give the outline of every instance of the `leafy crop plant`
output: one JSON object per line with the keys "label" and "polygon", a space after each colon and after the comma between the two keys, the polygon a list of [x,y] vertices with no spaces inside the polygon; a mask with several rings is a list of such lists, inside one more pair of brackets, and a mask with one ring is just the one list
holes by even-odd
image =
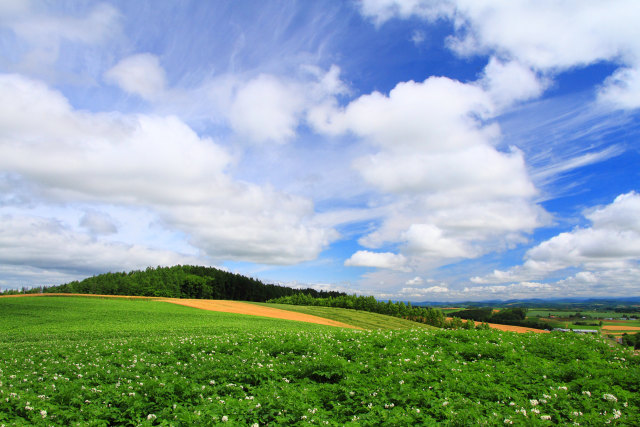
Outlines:
{"label": "leafy crop plant", "polygon": [[446,330],[358,331],[232,314],[207,312],[155,301],[123,301],[41,297],[0,300],[0,408],[0,425],[211,425],[225,423],[232,425],[505,425],[569,425],[640,424],[640,359],[622,347],[613,347],[597,337],[565,334],[520,334],[489,330]]}

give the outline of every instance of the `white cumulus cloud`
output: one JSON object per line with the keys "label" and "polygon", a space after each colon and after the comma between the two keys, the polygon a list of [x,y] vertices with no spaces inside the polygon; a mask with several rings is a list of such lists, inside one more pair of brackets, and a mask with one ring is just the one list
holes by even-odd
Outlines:
{"label": "white cumulus cloud", "polygon": [[424,297],[436,295],[439,299],[444,294],[448,294],[450,291],[447,286],[437,286],[439,285],[425,288],[411,287],[405,287],[401,289],[399,293],[402,297],[411,299]]}
{"label": "white cumulus cloud", "polygon": [[118,85],[120,88],[129,93],[136,94],[146,99],[153,99],[159,97],[164,91],[167,85],[165,72],[161,65],[157,56],[147,53],[141,53],[124,58],[106,72],[104,76],[107,81]]}
{"label": "white cumulus cloud", "polygon": [[344,265],[349,266],[374,267],[402,271],[410,271],[406,264],[407,260],[403,255],[386,252],[373,252],[364,250],[355,253],[348,259],[344,262]]}
{"label": "white cumulus cloud", "polygon": [[596,208],[584,214],[591,223],[590,227],[579,227],[567,232],[561,233],[539,244],[527,251],[524,264],[505,271],[497,270],[487,276],[471,278],[474,283],[502,283],[544,278],[554,272],[572,267],[582,269],[595,275],[610,270],[617,270],[634,267],[640,260],[640,195],[634,192],[618,195],[611,204]]}
{"label": "white cumulus cloud", "polygon": [[524,78],[522,89],[509,83],[509,77],[494,88],[506,90],[498,95],[498,99],[515,95],[533,95],[540,89],[526,72],[526,68],[550,75],[576,67],[583,67],[603,61],[609,61],[622,66],[605,83],[599,97],[607,104],[619,108],[637,108],[640,103],[638,94],[640,66],[640,27],[636,24],[640,19],[640,10],[634,0],[616,0],[605,2],[594,0],[569,0],[560,2],[551,0],[507,2],[503,1],[483,2],[472,0],[445,0],[433,2],[428,0],[363,0],[360,11],[379,25],[392,18],[406,19],[410,17],[417,17],[430,21],[440,18],[448,19],[455,23],[456,33],[449,37],[449,48],[461,55],[491,55],[517,62],[522,70],[497,70],[495,60],[489,63],[485,72],[488,79],[498,71],[504,76],[505,71],[515,77],[514,71]]}
{"label": "white cumulus cloud", "polygon": [[490,250],[522,242],[523,236],[547,221],[546,214],[534,201],[537,191],[530,180],[522,153],[515,148],[503,152],[496,148],[500,140],[499,127],[487,121],[494,113],[494,104],[489,93],[479,86],[441,77],[432,77],[422,82],[401,82],[387,95],[376,92],[362,96],[341,109],[336,108],[325,116],[325,121],[317,124],[319,130],[330,133],[351,132],[359,136],[373,153],[356,158],[353,165],[365,180],[382,194],[388,195],[387,210],[380,226],[360,239],[359,244],[375,249],[387,243],[401,244],[403,254],[420,263],[435,265],[446,260],[475,257]]}
{"label": "white cumulus cloud", "polygon": [[635,109],[640,107],[640,65],[633,67],[627,67],[619,69],[611,76],[607,78],[598,93],[599,100],[604,104],[614,108],[627,109]]}
{"label": "white cumulus cloud", "polygon": [[281,193],[269,188],[234,180],[224,172],[231,162],[230,155],[210,138],[202,138],[177,117],[76,112],[62,95],[39,82],[14,75],[0,75],[0,94],[13,100],[12,105],[0,104],[0,169],[12,179],[27,183],[51,203],[78,202],[151,208],[165,226],[185,233],[190,242],[210,257],[280,264],[290,264],[315,258],[337,235],[334,229],[313,225],[314,208],[310,200]]}
{"label": "white cumulus cloud", "polygon": [[296,130],[304,105],[304,97],[297,85],[287,84],[272,76],[262,75],[250,81],[239,89],[230,110],[230,121],[232,128],[240,134],[258,142],[284,142],[295,136]]}
{"label": "white cumulus cloud", "polygon": [[132,245],[114,242],[102,242],[95,239],[90,235],[76,232],[60,222],[53,219],[30,216],[5,215],[1,217],[3,226],[0,230],[0,258],[4,266],[17,266],[34,269],[34,272],[52,270],[75,272],[116,271],[139,269],[149,266],[168,266],[178,264],[195,264],[202,263],[202,259],[196,257],[184,255],[171,251],[153,249],[138,244]]}
{"label": "white cumulus cloud", "polygon": [[503,62],[493,56],[483,71],[483,75],[479,83],[483,87],[487,90],[497,107],[502,108],[508,107],[515,102],[538,98],[549,84],[548,80],[537,75],[531,68],[514,61],[508,62]]}
{"label": "white cumulus cloud", "polygon": [[313,66],[302,66],[298,78],[283,78],[268,74],[263,74],[244,82],[232,81],[233,87],[229,102],[228,120],[232,129],[241,137],[255,143],[285,143],[296,136],[298,126],[305,121],[317,121],[316,116],[321,115],[323,110],[335,103],[335,95],[346,93],[347,88],[340,79],[340,68],[334,65],[325,71]]}

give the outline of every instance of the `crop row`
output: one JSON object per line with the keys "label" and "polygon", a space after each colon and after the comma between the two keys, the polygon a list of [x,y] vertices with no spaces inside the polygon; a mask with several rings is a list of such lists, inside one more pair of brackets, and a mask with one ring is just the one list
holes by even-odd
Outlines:
{"label": "crop row", "polygon": [[76,339],[71,334],[59,339],[0,344],[0,424],[66,425],[79,424],[185,425],[227,422],[240,425],[345,424],[377,425],[382,424],[408,425],[441,423],[502,425],[506,423],[599,425],[611,422],[640,426],[640,366],[637,359],[622,349],[612,348],[599,338],[556,334],[517,334],[494,331],[354,331],[344,330],[306,331],[226,331],[222,327],[207,334],[190,334],[153,331],[138,337],[116,338],[110,335]]}

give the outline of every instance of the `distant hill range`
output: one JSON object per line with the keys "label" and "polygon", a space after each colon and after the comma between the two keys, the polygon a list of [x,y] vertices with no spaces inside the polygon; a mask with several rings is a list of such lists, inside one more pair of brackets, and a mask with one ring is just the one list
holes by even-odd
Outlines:
{"label": "distant hill range", "polygon": [[539,299],[499,300],[471,301],[467,302],[424,302],[414,303],[414,305],[425,306],[458,307],[484,307],[488,306],[497,307],[525,307],[529,308],[542,307],[566,307],[571,309],[585,307],[592,307],[596,306],[603,307],[614,307],[622,305],[635,305],[640,304],[640,295],[633,297],[607,298],[569,298]]}
{"label": "distant hill range", "polygon": [[271,299],[298,294],[306,294],[316,298],[346,296],[345,293],[330,291],[319,291],[310,288],[304,289],[294,289],[289,287],[271,284],[265,284],[256,279],[210,267],[194,266],[179,266],[148,268],[142,271],[138,270],[129,272],[107,273],[60,285],[30,289],[27,293],[82,293],[86,294],[143,296],[182,298],[238,300],[246,301],[263,302]]}

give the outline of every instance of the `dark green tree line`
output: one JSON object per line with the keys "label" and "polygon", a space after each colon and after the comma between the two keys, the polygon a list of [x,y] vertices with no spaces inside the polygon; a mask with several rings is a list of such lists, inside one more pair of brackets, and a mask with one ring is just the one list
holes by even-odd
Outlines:
{"label": "dark green tree line", "polygon": [[39,293],[75,293],[105,295],[121,295],[203,299],[218,299],[263,302],[270,299],[299,294],[306,294],[317,297],[338,297],[346,294],[338,292],[319,291],[312,289],[294,289],[289,287],[263,283],[259,280],[228,272],[211,267],[197,266],[184,266],[178,265],[171,267],[160,267],[128,272],[105,273],[79,281],[75,281],[56,286],[42,287],[33,290]]}
{"label": "dark green tree line", "polygon": [[352,309],[371,312],[398,317],[438,327],[445,327],[452,326],[446,320],[441,310],[429,307],[422,307],[414,306],[410,303],[386,301],[388,302],[377,301],[373,296],[342,295],[338,296],[316,297],[308,294],[302,293],[269,300],[268,302],[273,303],[297,305],[333,307]]}

